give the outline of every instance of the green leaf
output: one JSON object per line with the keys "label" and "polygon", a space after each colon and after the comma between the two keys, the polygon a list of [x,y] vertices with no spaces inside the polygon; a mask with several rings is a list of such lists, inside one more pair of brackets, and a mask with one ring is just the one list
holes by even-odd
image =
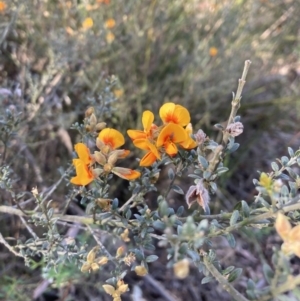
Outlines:
{"label": "green leaf", "polygon": [[184,195],[184,191],[181,189],[182,188],[177,185],[172,185],[172,189],[175,190],[173,191],[179,194]]}
{"label": "green leaf", "polygon": [[250,213],[250,209],[247,203],[243,200],[242,199],[241,203],[243,214],[245,217],[249,217]]}
{"label": "green leaf", "polygon": [[279,170],[279,166],[278,165],[276,162],[272,162],[271,165],[272,168],[275,172]]}
{"label": "green leaf", "polygon": [[171,168],[169,168],[168,171],[168,178],[171,180],[173,180],[175,176],[174,170]]}
{"label": "green leaf", "polygon": [[234,266],[230,266],[228,267],[224,270],[222,272],[223,275],[226,275],[232,272],[235,268]]}
{"label": "green leaf", "polygon": [[238,210],[234,210],[231,216],[230,221],[230,226],[232,226],[236,224],[240,216],[239,212]]}
{"label": "green leaf", "polygon": [[203,168],[203,169],[207,169],[207,168],[209,164],[207,160],[202,156],[199,155],[198,158],[199,163],[200,163]]}
{"label": "green leaf", "polygon": [[231,248],[235,248],[236,244],[236,241],[232,233],[229,233],[225,235],[226,238]]}
{"label": "green leaf", "polygon": [[274,275],[274,273],[270,266],[266,263],[264,263],[263,266],[263,272],[265,277],[269,284],[270,284],[272,279],[273,279]]}
{"label": "green leaf", "polygon": [[204,277],[201,281],[201,284],[205,284],[211,282],[213,279],[214,281],[214,278],[210,276],[208,276]]}
{"label": "green leaf", "polygon": [[156,261],[158,258],[158,256],[156,255],[151,255],[147,257],[146,258],[146,262],[148,262],[148,263]]}
{"label": "green leaf", "polygon": [[228,282],[232,282],[236,280],[242,273],[243,269],[242,271],[242,268],[238,268],[236,269],[231,273],[230,274],[228,278]]}
{"label": "green leaf", "polygon": [[290,147],[288,147],[288,152],[290,156],[290,157],[294,157],[295,154],[294,153],[293,149]]}
{"label": "green leaf", "polygon": [[176,215],[178,216],[182,216],[182,215],[184,212],[184,208],[185,207],[181,206],[177,209]]}
{"label": "green leaf", "polygon": [[164,230],[166,227],[165,223],[164,223],[159,220],[157,220],[152,223],[154,224],[152,224],[155,229],[160,230]]}

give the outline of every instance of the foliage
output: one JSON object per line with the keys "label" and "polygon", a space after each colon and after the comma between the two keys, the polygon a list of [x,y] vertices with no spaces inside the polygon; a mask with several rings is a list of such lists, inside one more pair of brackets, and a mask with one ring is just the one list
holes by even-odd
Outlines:
{"label": "foliage", "polygon": [[[161,261],[161,248],[168,256],[162,263],[183,281],[197,270],[203,285],[216,279],[235,300],[292,300],[298,296],[299,276],[294,276],[293,255],[299,256],[298,232],[299,214],[299,151],[289,147],[288,153],[270,164],[272,172],[259,172],[259,178],[253,180],[256,192],[245,200],[228,189],[225,182],[246,176],[251,162],[240,167],[239,163],[255,148],[254,157],[258,158],[271,144],[262,138],[264,131],[271,129],[278,133],[277,118],[286,116],[286,129],[290,131],[297,117],[299,105],[295,101],[298,91],[288,74],[271,80],[277,99],[262,92],[265,88],[256,85],[254,80],[245,91],[241,108],[241,96],[250,62],[246,61],[244,71],[232,100],[229,118],[225,123],[230,101],[221,101],[232,87],[245,58],[251,57],[254,73],[260,74],[264,68],[270,70],[282,67],[282,52],[291,64],[297,48],[295,12],[300,11],[298,3],[289,4],[285,1],[265,2],[255,8],[250,1],[221,1],[211,4],[201,1],[150,1],[47,1],[37,2],[0,1],[1,27],[0,43],[1,49],[0,65],[4,71],[0,76],[1,119],[0,124],[1,156],[0,160],[1,220],[0,241],[6,251],[10,251],[26,276],[15,281],[12,275],[0,276],[5,285],[0,294],[8,300],[20,299],[21,294],[14,287],[26,290],[27,275],[41,268],[43,279],[64,294],[64,288],[83,282],[81,294],[89,295],[91,289],[116,301],[126,297],[132,289],[128,276],[134,274],[147,280],[156,261]],[[267,260],[260,253],[261,271],[265,280],[263,289],[257,279],[247,274],[243,264],[227,265],[220,255],[219,238],[226,239],[230,248],[237,249],[240,240],[249,241],[259,250],[259,237],[272,236],[274,227],[283,240],[282,251],[275,243]],[[252,94],[265,99],[261,103],[253,101]],[[271,170],[258,161],[259,169]],[[278,156],[274,149],[265,156]],[[238,279],[237,290],[231,283]],[[259,131],[253,124],[259,123]]]}

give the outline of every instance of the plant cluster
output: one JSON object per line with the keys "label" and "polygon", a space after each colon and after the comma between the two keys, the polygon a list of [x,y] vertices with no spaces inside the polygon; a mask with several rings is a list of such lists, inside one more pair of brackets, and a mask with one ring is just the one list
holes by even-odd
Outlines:
{"label": "plant cluster", "polygon": [[[46,264],[46,270],[56,269],[67,260],[76,264],[84,272],[97,273],[105,271],[105,275],[109,275],[102,286],[103,290],[116,301],[121,300],[123,294],[129,290],[129,285],[123,280],[130,269],[142,277],[148,274],[149,264],[157,260],[156,249],[157,245],[168,248],[168,267],[172,267],[175,274],[180,280],[188,277],[191,266],[195,267],[205,276],[200,283],[204,284],[216,279],[235,300],[272,300],[276,298],[290,300],[283,294],[289,290],[299,295],[297,287],[300,283],[300,276],[293,276],[289,259],[292,255],[300,256],[299,233],[299,226],[292,227],[291,223],[298,223],[300,210],[298,191],[300,185],[299,176],[294,169],[295,165],[300,165],[300,150],[295,152],[289,147],[289,157],[284,156],[271,164],[273,171],[269,173],[260,173],[259,179],[253,181],[258,192],[251,204],[242,201],[237,204],[232,212],[223,212],[210,216],[209,203],[210,195],[216,193],[218,179],[228,170],[223,163],[225,157],[238,149],[239,145],[234,138],[243,132],[243,125],[236,113],[240,106],[241,96],[250,62],[246,60],[244,71],[239,83],[237,91],[233,96],[231,112],[226,126],[215,124],[222,134],[220,143],[212,140],[200,129],[193,135],[189,111],[182,106],[171,102],[163,104],[159,112],[163,125],[155,125],[153,112],[145,111],[142,116],[143,130],[128,130],[127,132],[136,147],[147,152],[139,162],[140,167],[136,170],[126,167],[119,167],[118,161],[128,156],[131,151],[119,148],[125,144],[125,138],[118,130],[106,127],[106,122],[98,122],[97,113],[94,107],[89,107],[86,111],[83,124],[72,125],[81,135],[81,141],[74,146],[77,157],[73,161],[76,175],[72,177],[73,171],[72,165],[63,175],[73,184],[70,200],[66,200],[66,207],[75,195],[81,198],[81,202],[86,208],[83,216],[65,214],[65,211],[55,212],[46,194],[40,192],[35,187],[32,191],[37,207],[32,211],[5,206],[0,206],[0,211],[19,216],[32,237],[24,242],[20,241],[12,247],[1,234],[0,241],[15,255],[24,258],[26,264],[30,265],[34,257],[42,257]],[[249,279],[245,292],[239,292],[232,284],[242,273],[242,268],[233,266],[224,267],[217,255],[218,251],[214,245],[214,238],[222,236],[226,238],[231,248],[235,247],[235,233],[247,229],[269,227],[274,226],[283,240],[282,249],[274,248],[271,267],[267,262],[263,264],[264,275],[268,284],[262,289],[257,287],[253,280]],[[76,237],[65,237],[59,229],[61,220],[74,225],[81,224],[84,230],[90,232],[96,243],[95,247],[83,244]],[[114,175],[129,181],[130,198],[122,205],[117,198],[112,197],[111,184]],[[156,182],[164,165],[168,166],[168,176],[170,183],[165,191],[157,191],[156,205],[148,206],[146,198],[150,191],[157,190]],[[190,211],[181,206],[176,211],[167,203],[170,191],[184,195]],[[1,166],[1,188],[13,194],[7,167]],[[195,181],[186,192],[174,182],[177,177],[192,177]],[[46,231],[40,238],[26,220],[36,226],[45,228]],[[114,244],[108,244],[108,240],[114,240]],[[103,241],[100,237],[105,236],[109,238]],[[93,152],[89,148],[99,149]]]}

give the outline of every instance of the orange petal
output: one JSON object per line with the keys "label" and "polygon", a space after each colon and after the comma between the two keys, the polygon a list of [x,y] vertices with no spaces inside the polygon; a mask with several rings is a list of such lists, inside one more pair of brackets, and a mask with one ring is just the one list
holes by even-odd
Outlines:
{"label": "orange petal", "polygon": [[197,147],[198,144],[197,144],[190,136],[187,140],[182,143],[180,143],[181,147],[188,150],[192,149],[196,147]]}
{"label": "orange petal", "polygon": [[178,124],[183,126],[187,125],[190,121],[190,115],[187,109],[179,105],[175,105],[174,103],[165,103],[160,109],[159,114],[161,118],[164,123],[173,123]]}
{"label": "orange petal", "polygon": [[287,241],[289,237],[290,232],[292,228],[290,223],[285,215],[279,212],[277,215],[276,221],[275,224],[275,228],[280,237],[285,241]]}
{"label": "orange petal", "polygon": [[130,150],[121,149],[119,150],[115,150],[110,153],[110,156],[114,154],[117,154],[117,158],[119,159],[123,159],[127,157],[130,153]]}
{"label": "orange petal", "polygon": [[138,140],[134,140],[134,145],[139,148],[145,150],[152,152],[156,159],[160,159],[161,157],[159,152],[155,145],[151,143],[148,139],[136,139]]}
{"label": "orange petal", "polygon": [[152,124],[154,120],[154,114],[150,111],[148,110],[143,112],[142,121],[144,129],[144,130],[146,133],[150,132]]}
{"label": "orange petal", "polygon": [[170,156],[175,156],[178,152],[177,146],[172,142],[168,142],[170,143],[165,144],[165,152]]}
{"label": "orange petal", "polygon": [[182,106],[181,105],[177,105],[175,106],[174,115],[179,121],[178,125],[179,124],[183,126],[187,125],[190,121],[190,114],[188,110]]}
{"label": "orange petal", "polygon": [[78,155],[79,159],[80,159],[87,165],[91,164],[93,160],[92,159],[90,155],[90,152],[86,145],[82,143],[77,143],[74,147],[76,152]]}
{"label": "orange petal", "polygon": [[76,176],[72,178],[71,178],[70,182],[76,185],[84,186],[89,184],[90,183],[94,180],[94,176],[92,172],[87,166],[81,159],[73,159],[73,165],[75,166],[76,172]]}
{"label": "orange petal", "polygon": [[141,175],[138,171],[126,168],[118,167],[114,167],[112,170],[113,173],[120,177],[124,179],[131,180],[137,179]]}
{"label": "orange petal", "polygon": [[152,165],[157,159],[157,158],[154,153],[150,151],[151,152],[146,153],[144,157],[141,160],[139,165],[142,166],[147,167]]}
{"label": "orange petal", "polygon": [[124,144],[125,142],[124,136],[118,131],[114,129],[110,128],[105,128],[99,133],[98,137],[104,144],[109,146],[111,149],[115,149],[118,148]]}
{"label": "orange petal", "polygon": [[133,140],[138,139],[145,139],[147,138],[147,134],[143,131],[137,130],[128,130],[127,133],[129,137]]}
{"label": "orange petal", "polygon": [[157,139],[157,147],[160,147],[167,143],[169,142],[167,141],[171,141],[174,143],[181,143],[185,141],[188,137],[186,132],[182,127],[178,125],[173,123],[169,123],[162,129]]}

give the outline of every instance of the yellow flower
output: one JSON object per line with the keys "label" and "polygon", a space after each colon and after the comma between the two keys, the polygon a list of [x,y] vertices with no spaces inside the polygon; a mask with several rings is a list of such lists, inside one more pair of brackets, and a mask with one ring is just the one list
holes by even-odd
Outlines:
{"label": "yellow flower", "polygon": [[111,32],[108,32],[106,36],[106,39],[107,43],[111,44],[114,40],[115,39],[115,35]]}
{"label": "yellow flower", "polygon": [[267,175],[266,173],[262,172],[260,176],[260,179],[259,184],[263,187],[268,190],[270,190],[272,186],[272,178]]}
{"label": "yellow flower", "polygon": [[77,143],[74,148],[79,158],[77,159],[73,159],[73,165],[75,166],[76,172],[76,176],[72,178],[71,178],[70,182],[76,185],[84,186],[87,185],[92,182],[95,178],[95,176],[93,172],[90,168],[89,166],[94,163],[94,162],[90,154],[90,152],[86,145],[82,143]]}
{"label": "yellow flower", "polygon": [[156,145],[159,149],[159,147],[164,147],[165,152],[169,155],[172,156],[176,155],[178,151],[176,144],[181,143],[187,140],[187,137],[188,139],[187,133],[184,129],[184,128],[177,124],[171,123],[169,123],[162,129],[157,139]]}
{"label": "yellow flower", "polygon": [[153,132],[156,128],[157,130],[157,126],[153,124],[154,118],[154,114],[150,111],[146,110],[148,111],[144,111],[142,117],[142,122],[144,130],[145,131],[135,130],[128,130],[127,133],[129,136],[133,141],[136,139],[146,139],[148,138],[153,139]]}
{"label": "yellow flower", "polygon": [[121,98],[123,96],[124,92],[124,90],[122,89],[115,89],[113,92],[114,96],[117,98]]}
{"label": "yellow flower", "polygon": [[141,149],[148,151],[141,160],[140,162],[140,166],[145,166],[143,167],[150,166],[158,159],[160,160],[161,158],[161,156],[156,146],[153,144],[147,139],[141,138],[143,139],[135,139],[133,142],[135,146]]}
{"label": "yellow flower", "polygon": [[115,20],[112,18],[110,18],[106,20],[105,23],[105,27],[109,29],[114,28],[116,24]]}
{"label": "yellow flower", "polygon": [[184,142],[180,143],[180,146],[185,149],[192,149],[196,147],[198,146],[196,145],[198,145],[196,141],[191,138],[191,135],[193,131],[191,123],[190,123],[186,126],[185,130],[187,134],[188,137]]}
{"label": "yellow flower", "polygon": [[112,170],[112,172],[121,178],[128,180],[134,180],[141,176],[140,172],[131,169],[119,167],[114,167]]}
{"label": "yellow flower", "polygon": [[172,103],[166,103],[161,108],[160,107],[159,114],[161,118],[164,123],[174,123],[182,126],[186,126],[190,121],[190,115],[187,109],[180,105],[179,105]]}
{"label": "yellow flower", "polygon": [[87,185],[93,181],[95,177],[93,173],[85,163],[80,159],[73,159],[73,165],[75,166],[76,172],[76,176],[72,178],[71,178],[70,182],[73,184],[81,186],[83,186]]}
{"label": "yellow flower", "polygon": [[300,225],[298,225],[293,228],[292,227],[286,216],[281,213],[278,213],[276,218],[275,227],[277,232],[282,239],[283,241],[281,248],[284,253],[288,255],[294,254],[298,257],[300,258]]}
{"label": "yellow flower", "polygon": [[82,24],[82,28],[85,30],[90,29],[92,26],[93,28],[93,19],[89,17],[85,19]]}
{"label": "yellow flower", "polygon": [[209,54],[211,57],[215,57],[218,53],[218,49],[215,47],[211,47],[209,50]]}
{"label": "yellow flower", "polygon": [[4,1],[0,1],[0,12],[4,12],[6,10],[7,6],[5,2]]}
{"label": "yellow flower", "polygon": [[107,284],[103,285],[102,286],[106,293],[112,296],[113,297],[113,301],[121,301],[121,300],[120,296],[128,290],[128,284],[124,284],[123,280],[119,280],[117,283],[116,288],[115,288],[111,285]]}

